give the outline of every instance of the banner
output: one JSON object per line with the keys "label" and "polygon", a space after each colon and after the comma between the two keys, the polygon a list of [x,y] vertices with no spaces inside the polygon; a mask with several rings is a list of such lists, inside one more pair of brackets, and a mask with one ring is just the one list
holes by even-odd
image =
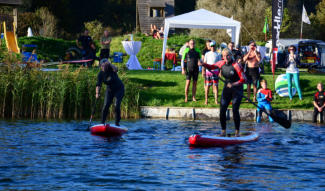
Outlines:
{"label": "banner", "polygon": [[282,22],[283,10],[283,0],[272,0],[272,51],[273,55],[271,63],[273,76],[274,78],[275,69],[277,62],[278,42],[280,37],[280,31]]}

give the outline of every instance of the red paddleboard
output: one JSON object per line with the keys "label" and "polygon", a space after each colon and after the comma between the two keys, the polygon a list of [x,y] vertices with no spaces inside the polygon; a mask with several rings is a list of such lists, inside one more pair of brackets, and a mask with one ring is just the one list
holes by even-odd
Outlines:
{"label": "red paddleboard", "polygon": [[120,136],[127,132],[127,129],[123,127],[119,126],[116,126],[112,124],[105,124],[107,125],[102,124],[98,124],[91,127],[90,128],[91,133],[95,135],[106,136]]}
{"label": "red paddleboard", "polygon": [[190,136],[189,138],[189,142],[190,146],[203,147],[223,147],[225,146],[239,144],[252,141],[256,141],[257,140],[259,136],[258,133],[254,132],[248,132],[246,133],[240,135],[242,136],[238,137],[232,136],[228,137],[216,136],[208,136],[195,134]]}

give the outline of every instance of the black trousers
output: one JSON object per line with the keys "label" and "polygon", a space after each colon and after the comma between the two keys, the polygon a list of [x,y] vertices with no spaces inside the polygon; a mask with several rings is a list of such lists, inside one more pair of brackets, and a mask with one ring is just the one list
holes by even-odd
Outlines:
{"label": "black trousers", "polygon": [[122,86],[117,90],[113,91],[108,88],[106,88],[106,92],[105,96],[104,105],[102,111],[102,124],[106,124],[105,123],[109,110],[109,108],[112,103],[114,97],[116,98],[115,103],[115,124],[119,124],[121,117],[121,111],[120,109],[122,100],[124,96],[124,86]]}
{"label": "black trousers", "polygon": [[105,58],[109,59],[110,53],[110,49],[101,49],[100,56],[100,60],[104,59]]}
{"label": "black trousers", "polygon": [[239,130],[240,128],[240,118],[239,109],[243,95],[243,88],[242,86],[229,88],[225,86],[224,87],[222,93],[221,99],[220,112],[220,121],[222,129],[222,130],[226,130],[226,122],[227,118],[226,115],[227,109],[231,101],[232,101],[232,105],[233,117],[235,125],[236,130]]}
{"label": "black trousers", "polygon": [[320,123],[323,123],[324,121],[324,108],[320,113],[316,107],[314,107],[313,118],[313,122],[316,123],[317,121],[317,116],[319,113],[320,117]]}

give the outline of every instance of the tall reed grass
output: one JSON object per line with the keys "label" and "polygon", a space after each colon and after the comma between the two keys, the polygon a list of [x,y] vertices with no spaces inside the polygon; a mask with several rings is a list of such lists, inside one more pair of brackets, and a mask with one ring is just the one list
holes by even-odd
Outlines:
{"label": "tall reed grass", "polygon": [[[23,69],[19,67],[8,66],[0,70],[0,116],[3,118],[19,118],[42,119],[84,119],[89,118],[92,109],[95,103],[95,86],[97,78],[98,69],[88,69],[84,68],[72,69],[66,66],[59,72],[44,72],[39,70]],[[122,102],[121,109],[123,118],[139,118],[139,86],[129,81],[123,70],[118,73],[125,85],[125,96]],[[101,96],[97,104],[95,117],[99,117],[101,112],[101,107],[105,96]],[[102,94],[103,95],[106,87],[103,83]],[[113,117],[115,112],[111,112],[109,117]],[[114,105],[110,111],[114,111]]]}

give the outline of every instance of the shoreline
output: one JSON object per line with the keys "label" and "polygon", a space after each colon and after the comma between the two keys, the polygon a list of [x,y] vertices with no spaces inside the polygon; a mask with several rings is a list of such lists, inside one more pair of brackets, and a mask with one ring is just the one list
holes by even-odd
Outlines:
{"label": "shoreline", "polygon": [[[177,119],[187,119],[198,120],[202,119],[209,120],[219,120],[220,108],[211,108],[189,107],[166,107],[162,106],[158,107],[154,106],[140,106],[140,114],[142,118],[154,118]],[[280,110],[287,114],[289,120],[295,121],[299,121],[312,122],[313,110],[291,109],[282,109]],[[249,109],[243,108],[239,110],[241,119],[243,120],[254,121],[256,120],[257,110],[255,109]],[[232,120],[232,109],[227,109],[227,118]],[[268,121],[267,115],[265,113],[261,116],[263,121]],[[318,121],[320,120],[318,114]]]}

